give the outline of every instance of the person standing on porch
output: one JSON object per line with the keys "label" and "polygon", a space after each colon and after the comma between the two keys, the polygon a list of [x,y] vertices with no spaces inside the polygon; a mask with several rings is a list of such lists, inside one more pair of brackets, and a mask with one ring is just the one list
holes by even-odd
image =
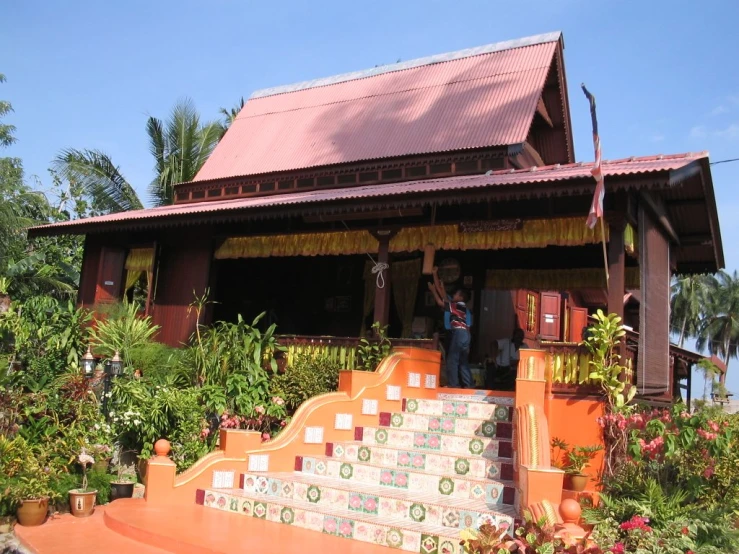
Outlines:
{"label": "person standing on porch", "polygon": [[439,294],[439,289],[443,290],[439,282],[436,267],[433,271],[434,283],[427,284],[431,291],[438,306],[450,313],[451,338],[446,358],[447,386],[453,388],[459,388],[461,383],[461,388],[472,388],[473,383],[469,363],[470,340],[471,341],[468,322],[467,293],[462,289],[456,289],[450,300],[446,300]]}
{"label": "person standing on porch", "polygon": [[494,390],[496,384],[503,383],[503,390],[513,389],[520,357],[520,349],[524,349],[528,347],[524,342],[524,331],[520,328],[515,328],[510,339],[503,339],[492,342],[492,352],[490,357],[493,361],[492,368],[488,368],[486,375],[486,388],[490,390]]}

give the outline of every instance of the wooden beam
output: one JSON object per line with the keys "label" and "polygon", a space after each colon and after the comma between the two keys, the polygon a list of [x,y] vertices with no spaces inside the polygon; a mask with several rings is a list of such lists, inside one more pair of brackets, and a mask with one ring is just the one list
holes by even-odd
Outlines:
{"label": "wooden beam", "polygon": [[542,96],[541,96],[538,101],[537,107],[536,111],[544,120],[551,128],[555,128],[552,120],[548,113],[547,109]]}
{"label": "wooden beam", "polygon": [[710,233],[705,233],[701,234],[700,233],[696,234],[690,234],[681,236],[681,246],[713,246],[713,239]]}
{"label": "wooden beam", "polygon": [[641,191],[641,198],[653,214],[657,219],[659,223],[670,239],[678,245],[682,244],[671,223],[665,209],[664,202],[656,200],[648,191]]}
{"label": "wooden beam", "polygon": [[535,165],[538,167],[543,167],[547,165],[541,157],[537,150],[533,146],[527,142],[523,142],[523,151],[534,160]]}
{"label": "wooden beam", "polygon": [[625,273],[625,252],[624,237],[625,221],[609,223],[608,261],[609,273],[608,302],[608,314],[614,313],[623,319],[624,313]]}
{"label": "wooden beam", "polygon": [[[375,295],[374,314],[374,321],[379,323],[383,326],[389,324],[391,288],[390,272],[386,269],[377,274],[373,274],[377,280]],[[377,229],[371,232],[379,242],[377,264],[389,264],[389,245],[390,241],[398,231],[397,229]]]}
{"label": "wooden beam", "polygon": [[706,199],[703,197],[698,197],[694,198],[687,198],[681,199],[667,200],[665,203],[668,208],[676,207],[687,206],[701,205],[706,203]]}
{"label": "wooden beam", "polygon": [[398,218],[423,215],[425,209],[418,207],[402,208],[388,210],[380,210],[339,214],[313,215],[309,215],[303,216],[303,220],[307,223],[334,222],[334,221],[355,220],[383,219]]}

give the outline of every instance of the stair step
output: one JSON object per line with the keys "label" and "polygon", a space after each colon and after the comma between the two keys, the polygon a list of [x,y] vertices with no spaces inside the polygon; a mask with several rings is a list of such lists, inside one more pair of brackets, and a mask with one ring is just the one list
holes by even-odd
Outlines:
{"label": "stair step", "polygon": [[380,412],[379,417],[380,426],[406,430],[459,435],[471,437],[478,436],[493,438],[493,437],[511,439],[513,435],[513,423],[506,421],[496,421],[489,419],[481,419],[465,417],[426,415],[413,413],[389,412]]}
{"label": "stair step", "polygon": [[[501,403],[487,402],[475,400],[447,400],[439,399],[435,400],[406,398],[402,403],[402,411],[419,415],[440,416],[451,416],[498,421],[512,421],[513,408],[510,402]],[[499,398],[499,402],[513,400]]]}
{"label": "stair step", "polygon": [[469,454],[456,456],[442,453],[414,450],[406,447],[372,446],[357,442],[343,442],[327,443],[326,450],[326,456],[350,462],[365,462],[386,467],[394,468],[422,470],[430,474],[449,475],[457,475],[469,477],[508,480],[513,480],[513,465],[511,460],[501,459],[492,460]]}
{"label": "stair step", "polygon": [[512,441],[505,439],[482,437],[475,437],[438,433],[423,432],[381,427],[355,427],[355,440],[372,446],[411,447],[419,451],[443,452],[450,455],[466,455],[481,456],[488,459],[505,458],[512,458],[513,454]]}
{"label": "stair step", "polygon": [[392,469],[369,463],[357,462],[348,462],[329,457],[309,457],[297,456],[295,470],[307,474],[345,480],[347,487],[352,487],[355,483],[382,487],[391,490],[396,489],[414,492],[414,494],[430,491],[452,498],[468,500],[483,500],[489,505],[496,505],[500,504],[513,505],[515,498],[515,489],[512,484],[483,478],[435,475],[420,471]]}
{"label": "stair step", "polygon": [[421,492],[356,482],[338,478],[299,473],[268,473],[264,474],[242,474],[240,484],[244,492],[279,496],[313,503],[322,508],[336,508],[367,512],[366,499],[371,502],[371,513],[384,517],[396,517],[409,518],[419,523],[426,522],[449,527],[449,522],[442,521],[442,513],[447,508],[454,508],[461,513],[470,514],[476,522],[489,515],[493,521],[502,516],[510,515],[511,508],[507,505],[489,504],[483,498],[477,499],[448,497],[432,491]]}
{"label": "stair step", "polygon": [[[459,531],[470,523],[475,527],[486,521],[513,524],[513,515],[500,514],[496,521],[490,516],[484,516],[484,521],[473,521],[472,514],[461,513],[457,508],[447,507],[442,515],[449,523],[458,522],[457,527],[433,524],[425,521],[426,513],[423,524],[401,516],[388,517],[336,507],[326,508],[307,501],[307,487],[305,500],[251,493],[236,489],[202,489],[197,491],[196,502],[205,506],[300,527],[343,537],[414,552],[447,552],[451,554],[463,554],[459,542]],[[421,514],[417,508],[414,513]]]}

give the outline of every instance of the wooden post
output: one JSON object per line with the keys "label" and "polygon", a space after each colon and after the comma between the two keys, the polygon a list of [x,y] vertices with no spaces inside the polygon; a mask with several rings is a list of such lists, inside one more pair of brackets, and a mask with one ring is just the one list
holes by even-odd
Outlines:
{"label": "wooden post", "polygon": [[[374,313],[374,321],[379,322],[382,326],[389,324],[390,292],[391,282],[388,268],[379,274],[372,274],[377,281],[375,296]],[[382,264],[389,264],[389,244],[392,233],[386,234],[376,234],[379,244],[377,263]]]}
{"label": "wooden post", "polygon": [[625,251],[624,236],[625,224],[622,219],[621,221],[609,223],[608,263],[610,276],[608,286],[608,314],[614,313],[623,318],[624,314],[625,274]]}

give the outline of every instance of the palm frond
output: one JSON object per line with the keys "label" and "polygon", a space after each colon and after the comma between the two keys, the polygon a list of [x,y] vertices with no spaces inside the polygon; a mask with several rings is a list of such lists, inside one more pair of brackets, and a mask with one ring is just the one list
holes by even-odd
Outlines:
{"label": "palm frond", "polygon": [[97,150],[88,150],[66,149],[60,152],[52,163],[52,167],[62,178],[81,185],[86,194],[90,197],[95,207],[109,213],[139,209],[143,209],[143,205],[132,186],[127,182],[120,171],[119,167],[115,165],[107,154]]}

